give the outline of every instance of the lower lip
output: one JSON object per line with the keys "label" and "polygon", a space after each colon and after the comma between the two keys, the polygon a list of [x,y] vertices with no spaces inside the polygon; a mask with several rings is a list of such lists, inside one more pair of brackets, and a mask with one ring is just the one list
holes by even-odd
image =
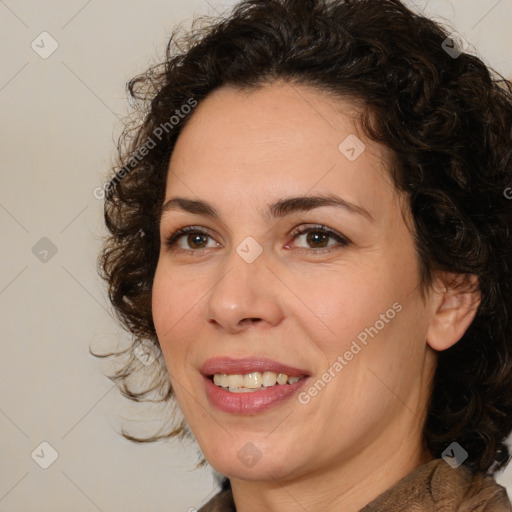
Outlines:
{"label": "lower lip", "polygon": [[214,384],[210,378],[204,377],[208,399],[212,405],[225,412],[244,415],[256,414],[283,403],[294,395],[304,384],[308,378],[304,378],[293,384],[277,385],[258,391],[252,392],[234,393],[227,390]]}

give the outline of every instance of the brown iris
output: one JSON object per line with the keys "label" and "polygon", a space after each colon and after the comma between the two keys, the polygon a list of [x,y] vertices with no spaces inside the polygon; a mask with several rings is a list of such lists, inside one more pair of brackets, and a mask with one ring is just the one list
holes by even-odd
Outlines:
{"label": "brown iris", "polygon": [[[307,236],[307,243],[313,246],[314,247],[326,247],[328,242],[329,236],[327,234],[316,231],[311,231]],[[321,244],[322,245],[317,245],[317,244]]]}

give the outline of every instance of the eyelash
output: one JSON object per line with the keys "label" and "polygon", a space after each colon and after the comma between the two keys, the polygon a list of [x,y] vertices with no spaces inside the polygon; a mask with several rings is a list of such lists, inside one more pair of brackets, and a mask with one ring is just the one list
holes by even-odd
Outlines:
{"label": "eyelash", "polygon": [[[300,236],[311,232],[326,235],[336,240],[338,244],[319,249],[309,248],[297,248],[299,250],[317,254],[327,253],[336,248],[345,247],[351,244],[350,240],[338,233],[330,229],[323,225],[311,225],[309,226],[296,229],[291,233],[292,239],[294,241]],[[169,251],[179,251],[187,253],[201,253],[209,248],[191,249],[175,249],[176,242],[184,235],[197,234],[206,236],[212,238],[207,232],[200,228],[195,226],[187,226],[176,231],[167,238],[165,243]]]}

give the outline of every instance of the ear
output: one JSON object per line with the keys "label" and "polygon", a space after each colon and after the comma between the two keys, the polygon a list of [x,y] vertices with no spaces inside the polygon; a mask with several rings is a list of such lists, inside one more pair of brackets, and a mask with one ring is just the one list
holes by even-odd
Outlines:
{"label": "ear", "polygon": [[477,275],[457,274],[443,272],[439,274],[431,289],[433,310],[430,324],[427,331],[426,342],[435,350],[440,351],[448,349],[460,340],[470,325],[474,318],[481,301],[481,296]]}

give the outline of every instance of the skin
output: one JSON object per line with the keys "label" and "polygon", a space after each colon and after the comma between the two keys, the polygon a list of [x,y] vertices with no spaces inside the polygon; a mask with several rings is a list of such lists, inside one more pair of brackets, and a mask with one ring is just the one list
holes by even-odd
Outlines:
{"label": "skin", "polygon": [[[251,92],[224,87],[214,92],[199,104],[179,138],[170,162],[165,201],[174,196],[206,201],[218,211],[220,219],[173,209],[162,214],[160,229],[162,246],[153,286],[153,319],[178,403],[209,464],[231,479],[237,511],[335,511],[356,512],[422,463],[434,458],[421,447],[421,435],[437,354],[459,340],[475,314],[479,296],[446,286],[449,275],[436,275],[435,285],[422,298],[418,263],[406,201],[394,188],[388,173],[390,152],[366,138],[357,127],[355,103],[334,98],[307,86],[275,82]],[[294,398],[266,411],[247,416],[222,412],[209,403],[199,369],[208,358],[263,356],[309,371],[313,383],[344,353],[361,332],[375,324],[397,302],[403,307],[307,405]],[[267,205],[285,197],[332,193],[368,211],[372,218],[328,205],[270,220],[264,216]],[[337,147],[349,134],[355,134],[367,147],[355,161],[350,161]],[[254,238],[264,251],[253,263],[247,263],[235,250],[248,235]],[[172,249],[165,244],[170,235],[183,226],[198,226],[208,233],[205,237],[183,235]],[[236,454],[250,442],[261,452],[261,459],[251,468],[243,464]],[[344,246],[334,238],[323,238],[313,227],[319,223],[351,240]],[[294,238],[293,229],[312,227],[313,240],[307,233]]]}

